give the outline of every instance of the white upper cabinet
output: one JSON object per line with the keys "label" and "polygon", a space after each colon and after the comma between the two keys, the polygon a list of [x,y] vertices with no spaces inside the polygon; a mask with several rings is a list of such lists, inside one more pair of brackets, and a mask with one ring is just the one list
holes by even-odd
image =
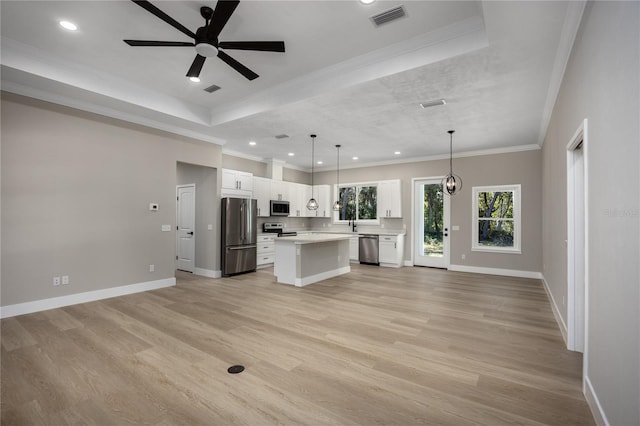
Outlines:
{"label": "white upper cabinet", "polygon": [[270,194],[271,200],[284,201],[290,201],[289,188],[290,190],[290,183],[288,182],[275,180],[271,180],[271,189]]}
{"label": "white upper cabinet", "polygon": [[331,196],[330,185],[316,185],[314,188],[313,194],[318,202],[319,206],[318,210],[316,210],[312,217],[323,217],[327,218],[331,217],[331,207],[332,209]]}
{"label": "white upper cabinet", "polygon": [[272,183],[271,179],[264,178],[258,177],[253,177],[253,198],[257,200],[257,215],[260,217],[269,217],[270,215],[271,184]]}
{"label": "white upper cabinet", "polygon": [[383,218],[402,218],[402,189],[400,180],[389,180],[387,181],[380,181],[377,188],[378,202],[378,217]]}
{"label": "white upper cabinet", "polygon": [[222,169],[222,196],[224,197],[228,196],[245,197],[249,198],[252,197],[253,179],[252,173],[245,172],[228,169]]}

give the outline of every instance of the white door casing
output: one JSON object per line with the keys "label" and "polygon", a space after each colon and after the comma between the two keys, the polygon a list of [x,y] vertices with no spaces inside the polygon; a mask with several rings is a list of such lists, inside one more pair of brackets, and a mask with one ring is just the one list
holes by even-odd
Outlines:
{"label": "white door casing", "polygon": [[176,187],[177,197],[177,244],[176,267],[177,269],[193,273],[195,269],[195,184],[190,184],[186,185],[180,185]]}
{"label": "white door casing", "polygon": [[413,193],[412,220],[413,224],[412,241],[413,265],[443,268],[448,268],[450,263],[450,237],[451,233],[450,224],[450,196],[442,195],[442,227],[441,231],[442,239],[442,253],[425,253],[424,246],[424,195],[425,185],[435,185],[439,186],[442,193],[442,177],[428,177],[426,178],[416,178],[412,179],[413,185]]}

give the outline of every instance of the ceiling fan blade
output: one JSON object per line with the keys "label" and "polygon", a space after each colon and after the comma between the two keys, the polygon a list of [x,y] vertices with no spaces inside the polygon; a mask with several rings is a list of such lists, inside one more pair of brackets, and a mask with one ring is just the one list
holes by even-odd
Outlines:
{"label": "ceiling fan blade", "polygon": [[174,47],[191,46],[195,46],[194,42],[187,42],[165,41],[157,41],[135,40],[122,40],[126,43],[131,46],[163,46],[167,47],[170,46]]}
{"label": "ceiling fan blade", "polygon": [[148,1],[144,0],[131,0],[135,3],[146,10],[167,23],[185,34],[190,37],[194,39],[196,38],[195,34],[190,30],[162,11]]}
{"label": "ceiling fan blade", "polygon": [[283,41],[230,41],[226,42],[219,42],[219,47],[224,49],[237,50],[266,51],[277,52],[285,52],[285,46]]}
{"label": "ceiling fan blade", "polygon": [[186,75],[188,77],[199,77],[199,75],[206,59],[207,58],[198,54],[195,58],[193,62]]}
{"label": "ceiling fan blade", "polygon": [[254,72],[243,65],[239,62],[222,51],[218,51],[218,57],[226,63],[244,76],[249,80],[253,80],[260,76]]}
{"label": "ceiling fan blade", "polygon": [[210,41],[216,39],[239,4],[239,0],[218,0],[207,30],[207,37]]}

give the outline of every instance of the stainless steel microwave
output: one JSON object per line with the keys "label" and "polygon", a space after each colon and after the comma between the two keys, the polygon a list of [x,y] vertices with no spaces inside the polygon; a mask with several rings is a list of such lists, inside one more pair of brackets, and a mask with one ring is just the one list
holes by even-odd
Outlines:
{"label": "stainless steel microwave", "polygon": [[270,216],[289,216],[289,202],[287,201],[274,200],[270,200]]}

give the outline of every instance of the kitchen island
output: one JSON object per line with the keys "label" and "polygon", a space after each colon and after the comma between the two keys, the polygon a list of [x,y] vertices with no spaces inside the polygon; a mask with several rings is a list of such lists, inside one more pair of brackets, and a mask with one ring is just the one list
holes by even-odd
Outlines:
{"label": "kitchen island", "polygon": [[349,247],[349,241],[353,234],[310,234],[308,235],[284,236],[275,239],[275,252],[274,273],[278,283],[293,285],[300,287],[340,275],[350,272]]}

